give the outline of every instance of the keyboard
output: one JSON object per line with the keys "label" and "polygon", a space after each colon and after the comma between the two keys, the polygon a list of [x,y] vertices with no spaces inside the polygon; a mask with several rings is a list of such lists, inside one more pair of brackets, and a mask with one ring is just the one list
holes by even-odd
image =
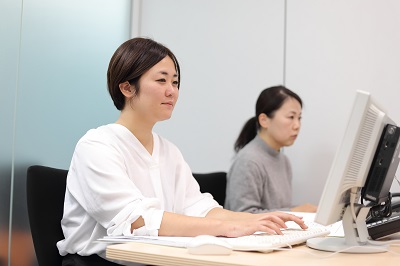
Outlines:
{"label": "keyboard", "polygon": [[222,237],[225,241],[229,243],[233,248],[233,250],[244,251],[249,251],[270,252],[278,248],[283,248],[304,243],[311,238],[327,236],[330,232],[328,228],[323,226],[316,223],[307,223],[308,229],[304,230],[299,228],[290,228],[281,230],[284,235],[273,235],[265,233],[258,233],[248,236],[239,237],[235,238],[230,238]]}

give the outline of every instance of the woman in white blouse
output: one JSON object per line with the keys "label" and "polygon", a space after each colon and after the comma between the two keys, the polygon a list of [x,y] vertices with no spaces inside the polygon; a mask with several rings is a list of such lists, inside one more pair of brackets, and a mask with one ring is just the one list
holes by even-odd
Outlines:
{"label": "woman in white blouse", "polygon": [[[89,130],[77,143],[72,159],[68,174],[64,208],[64,215],[61,223],[65,238],[56,244],[61,254],[67,258],[72,256],[105,257],[105,244],[93,241],[106,235],[194,236],[203,234],[232,237],[248,235],[258,231],[281,234],[280,228],[285,228],[285,222],[291,220],[306,228],[301,218],[287,213],[275,212],[260,214],[253,214],[229,211],[224,209],[207,193],[201,193],[188,165],[175,145],[153,132],[153,127],[156,123],[170,118],[178,98],[180,81],[180,71],[177,59],[168,48],[150,39],[142,38],[134,38],[123,43],[115,52],[110,61],[107,76],[108,89],[115,106],[121,112],[117,122]],[[64,265],[81,265],[70,259]]]}

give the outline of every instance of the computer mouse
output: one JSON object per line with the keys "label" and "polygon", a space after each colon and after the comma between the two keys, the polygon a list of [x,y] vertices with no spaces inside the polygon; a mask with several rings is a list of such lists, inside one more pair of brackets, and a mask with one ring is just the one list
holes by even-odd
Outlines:
{"label": "computer mouse", "polygon": [[227,255],[231,254],[232,250],[233,249],[231,245],[222,239],[215,236],[207,235],[200,235],[195,237],[188,243],[187,247],[188,251],[191,254],[202,255]]}

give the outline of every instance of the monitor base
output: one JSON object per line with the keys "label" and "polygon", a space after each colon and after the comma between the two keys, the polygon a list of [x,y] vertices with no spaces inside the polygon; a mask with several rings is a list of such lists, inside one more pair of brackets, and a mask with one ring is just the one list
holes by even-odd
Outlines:
{"label": "monitor base", "polygon": [[388,251],[388,245],[374,245],[370,244],[360,245],[352,245],[346,243],[345,238],[335,237],[323,237],[317,238],[308,239],[306,243],[308,247],[319,250],[324,251],[344,253],[356,253],[360,254],[373,253],[382,253]]}

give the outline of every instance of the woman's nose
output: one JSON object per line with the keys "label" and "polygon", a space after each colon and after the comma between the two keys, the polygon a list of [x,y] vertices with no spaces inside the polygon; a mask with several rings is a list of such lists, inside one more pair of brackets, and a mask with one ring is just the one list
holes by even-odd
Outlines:
{"label": "woman's nose", "polygon": [[297,129],[299,129],[301,126],[301,122],[298,118],[297,120],[295,120],[294,124],[294,128]]}
{"label": "woman's nose", "polygon": [[176,94],[178,90],[177,90],[176,86],[173,85],[175,84],[170,84],[168,85],[167,86],[166,91],[166,95],[169,97]]}

